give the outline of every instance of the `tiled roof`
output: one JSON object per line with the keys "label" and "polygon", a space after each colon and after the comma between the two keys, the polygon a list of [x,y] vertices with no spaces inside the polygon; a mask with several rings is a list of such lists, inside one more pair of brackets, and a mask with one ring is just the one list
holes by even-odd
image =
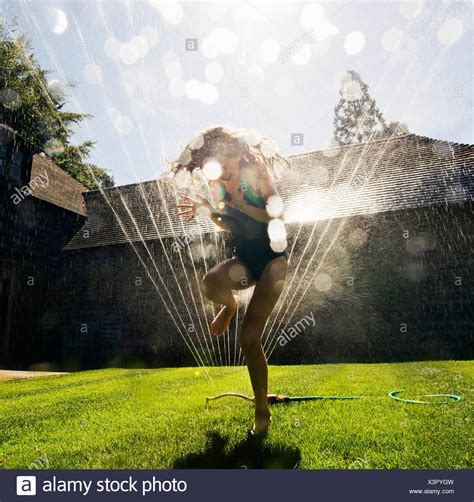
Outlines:
{"label": "tiled roof", "polygon": [[87,190],[82,184],[74,179],[68,174],[53,162],[41,154],[35,154],[32,161],[31,176],[31,180],[37,177],[44,178],[46,175],[49,182],[36,184],[33,194],[34,197],[44,200],[55,205],[82,215],[86,215],[86,208],[84,202],[83,193]]}
{"label": "tiled roof", "polygon": [[[277,184],[285,205],[285,218],[288,223],[299,221],[309,221],[427,206],[457,203],[474,199],[474,146],[437,140],[413,134],[407,134],[388,139],[349,145],[329,150],[323,150],[287,157],[295,169],[284,174]],[[84,193],[89,216],[84,226],[68,244],[65,249],[73,249],[152,239],[211,231],[216,227],[209,221],[184,225],[175,215],[176,190],[169,178],[108,189],[103,192],[96,191]]]}

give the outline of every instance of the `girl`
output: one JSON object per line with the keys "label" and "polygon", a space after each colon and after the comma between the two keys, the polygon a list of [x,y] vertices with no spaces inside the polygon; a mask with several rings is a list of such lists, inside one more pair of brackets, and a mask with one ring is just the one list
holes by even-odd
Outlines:
{"label": "girl", "polygon": [[253,132],[228,126],[216,126],[204,130],[189,143],[177,161],[172,164],[172,170],[179,184],[198,168],[205,177],[213,196],[215,205],[202,196],[189,197],[183,196],[183,202],[177,204],[178,214],[190,221],[196,216],[207,215],[217,225],[230,233],[234,246],[233,256],[213,268],[204,276],[202,284],[204,294],[210,300],[223,306],[210,325],[211,332],[217,336],[224,334],[238,307],[239,297],[232,292],[256,286],[245,315],[239,335],[239,340],[249,372],[255,399],[255,420],[250,433],[261,434],[267,431],[272,419],[267,402],[268,382],[267,364],[261,341],[261,336],[267,321],[281,293],[287,272],[286,235],[281,218],[282,204],[274,185],[273,178],[275,163],[280,162],[290,168],[289,162],[275,152],[271,143]]}

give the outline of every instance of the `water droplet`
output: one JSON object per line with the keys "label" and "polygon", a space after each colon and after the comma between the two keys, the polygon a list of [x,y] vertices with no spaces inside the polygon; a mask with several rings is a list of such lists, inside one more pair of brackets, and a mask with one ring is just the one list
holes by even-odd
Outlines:
{"label": "water droplet", "polygon": [[292,55],[292,59],[294,63],[301,66],[307,64],[310,60],[312,56],[312,52],[311,47],[310,45],[304,45],[299,51]]}
{"label": "water droplet", "polygon": [[274,218],[269,222],[268,227],[268,234],[271,241],[280,242],[286,240],[287,236],[285,225],[282,220],[278,218]]}
{"label": "water droplet", "polygon": [[86,81],[90,84],[95,85],[100,84],[103,80],[103,73],[101,67],[95,64],[87,64],[84,68],[83,74]]}
{"label": "water droplet", "polygon": [[222,67],[217,63],[213,62],[206,64],[205,69],[205,75],[207,80],[212,83],[216,83],[220,81],[222,78],[224,74]]}
{"label": "water droplet", "polygon": [[325,292],[329,291],[332,287],[332,281],[331,277],[327,274],[323,273],[319,273],[315,278],[314,281],[314,285],[317,290],[321,292]]}
{"label": "water droplet", "polygon": [[139,58],[139,54],[137,48],[131,43],[125,43],[121,45],[119,53],[121,61],[129,65],[136,63]]}
{"label": "water droplet", "polygon": [[120,58],[120,49],[122,44],[121,43],[118,39],[114,37],[110,37],[105,41],[104,46],[104,50],[107,56],[113,60],[119,60]]}
{"label": "water droplet", "polygon": [[218,99],[219,95],[218,88],[214,85],[210,83],[206,82],[201,87],[200,97],[201,101],[205,104],[214,104]]}
{"label": "water droplet", "polygon": [[260,149],[262,153],[266,158],[270,158],[274,157],[276,153],[276,149],[272,142],[268,140],[263,140],[260,145]]}
{"label": "water droplet", "polygon": [[243,278],[247,277],[246,276],[246,271],[244,267],[242,265],[238,264],[233,264],[229,269],[229,276],[233,281],[237,282],[241,282]]}
{"label": "water droplet", "polygon": [[121,115],[114,120],[114,125],[118,133],[123,136],[127,135],[131,132],[133,128],[133,124],[131,120],[128,116],[124,115]]}
{"label": "water droplet", "polygon": [[159,38],[158,32],[154,27],[150,25],[147,25],[142,28],[140,35],[147,41],[149,48],[151,48],[157,45]]}
{"label": "water droplet", "polygon": [[462,35],[464,30],[462,21],[455,18],[451,18],[444,22],[440,27],[438,31],[437,36],[438,40],[445,46],[449,46],[455,43]]}
{"label": "water droplet", "polygon": [[270,246],[273,251],[277,253],[283,252],[287,247],[288,244],[286,239],[283,239],[279,240],[271,240],[270,242]]}
{"label": "water droplet", "polygon": [[202,171],[205,177],[209,180],[216,180],[222,176],[222,166],[217,160],[213,158],[208,158],[210,159],[205,159],[203,164]]}
{"label": "water droplet", "polygon": [[183,69],[180,61],[178,60],[174,60],[165,65],[164,73],[165,73],[166,78],[170,80],[174,78],[182,78],[183,74]]}
{"label": "water droplet", "polygon": [[266,206],[266,210],[268,215],[273,218],[277,218],[282,215],[283,209],[283,201],[281,197],[277,195],[273,195],[275,196],[271,196],[267,199]]}
{"label": "water droplet", "polygon": [[5,107],[11,110],[15,109],[19,107],[21,103],[20,94],[13,89],[7,88],[0,91],[0,103]]}
{"label": "water droplet", "polygon": [[348,55],[355,55],[360,53],[363,49],[365,45],[365,37],[363,33],[359,31],[353,31],[346,36],[344,43],[344,48]]}
{"label": "water droplet", "polygon": [[181,165],[185,165],[189,163],[191,161],[192,157],[191,151],[187,148],[185,148],[180,155],[177,160],[177,163]]}
{"label": "water droplet", "polygon": [[247,130],[244,135],[243,137],[243,141],[249,146],[257,146],[260,142],[262,140],[262,136],[260,132],[255,129],[251,129],[253,130]]}

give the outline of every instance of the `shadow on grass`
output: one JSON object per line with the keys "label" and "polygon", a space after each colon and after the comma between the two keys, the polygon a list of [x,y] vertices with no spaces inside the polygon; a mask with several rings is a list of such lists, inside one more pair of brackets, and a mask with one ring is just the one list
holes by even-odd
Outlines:
{"label": "shadow on grass", "polygon": [[176,461],[173,468],[183,469],[189,468],[256,469],[292,469],[298,466],[301,459],[300,449],[286,447],[279,445],[266,445],[264,438],[249,437],[237,444],[232,449],[228,449],[227,445],[229,440],[218,433],[217,432],[208,433],[205,450],[199,453],[192,453]]}

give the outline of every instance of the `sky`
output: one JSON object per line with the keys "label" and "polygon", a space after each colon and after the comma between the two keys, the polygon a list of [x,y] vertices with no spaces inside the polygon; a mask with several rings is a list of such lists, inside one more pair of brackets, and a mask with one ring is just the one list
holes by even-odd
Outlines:
{"label": "sky", "polygon": [[[472,4],[466,0],[454,1],[434,0],[395,2],[372,1],[350,2],[249,1],[187,2],[148,0],[19,1],[2,0],[0,14],[6,22],[16,18],[19,32],[26,35],[41,66],[49,71],[49,83],[69,95],[66,110],[84,112],[93,116],[75,130],[74,142],[91,139],[97,142],[90,161],[110,170],[119,185],[154,179],[167,171],[166,161],[176,159],[183,148],[202,128],[218,124],[228,124],[257,130],[272,140],[281,154],[291,155],[327,148],[333,135],[334,108],[348,88],[357,95],[357,87],[347,87],[346,72],[353,69],[360,74],[386,120],[404,122],[412,133],[459,143],[473,143]],[[303,144],[292,145],[292,134],[302,134]]]}

